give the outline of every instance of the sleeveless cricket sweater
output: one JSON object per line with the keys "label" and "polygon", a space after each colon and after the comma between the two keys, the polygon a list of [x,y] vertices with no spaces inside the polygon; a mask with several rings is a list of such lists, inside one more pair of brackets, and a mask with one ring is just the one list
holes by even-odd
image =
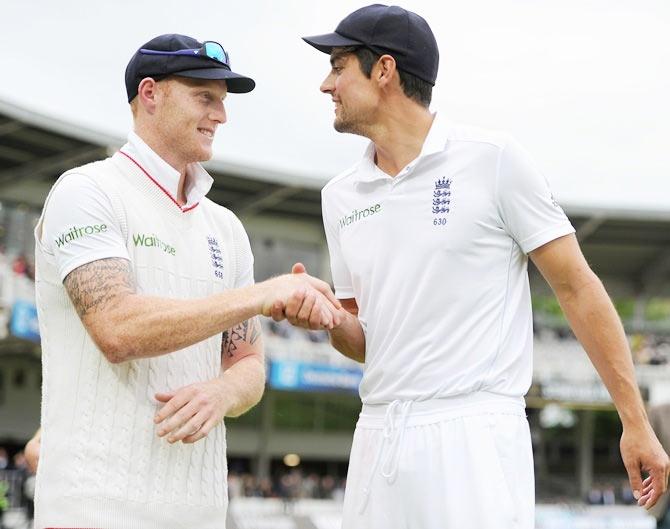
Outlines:
{"label": "sleeveless cricket sweater", "polygon": [[[221,365],[221,334],[171,354],[114,364],[110,363],[90,338],[66,292],[53,259],[41,241],[41,218],[36,230],[36,291],[43,355],[42,419],[43,433],[36,492],[36,527],[81,527],[115,529],[224,528],[227,506],[227,474],[225,427],[222,422],[203,439],[193,444],[170,443],[157,436],[153,418],[160,406],[154,397],[155,393],[169,391],[218,376]],[[113,157],[66,172],[53,187],[73,172],[89,176],[108,195],[126,243],[139,294],[181,299],[204,297],[235,287],[250,264],[247,235],[238,219],[228,210],[204,198],[197,207],[185,212],[142,169],[118,151]]]}

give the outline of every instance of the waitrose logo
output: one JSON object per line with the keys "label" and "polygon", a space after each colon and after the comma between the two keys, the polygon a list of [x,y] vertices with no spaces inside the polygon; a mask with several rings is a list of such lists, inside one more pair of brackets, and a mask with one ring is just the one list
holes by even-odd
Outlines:
{"label": "waitrose logo", "polygon": [[368,217],[373,215],[377,213],[381,210],[381,205],[377,203],[361,210],[354,209],[352,213],[344,216],[339,219],[338,223],[341,229],[354,223],[360,220]]}
{"label": "waitrose logo", "polygon": [[153,234],[133,234],[132,238],[135,246],[138,247],[153,247],[158,248],[169,255],[176,256],[176,251],[175,247],[161,240],[157,235]]}
{"label": "waitrose logo", "polygon": [[63,233],[55,239],[56,244],[58,248],[62,247],[73,241],[85,236],[102,233],[106,232],[108,228],[106,224],[97,224],[93,225],[89,225],[76,227],[73,226],[69,231]]}

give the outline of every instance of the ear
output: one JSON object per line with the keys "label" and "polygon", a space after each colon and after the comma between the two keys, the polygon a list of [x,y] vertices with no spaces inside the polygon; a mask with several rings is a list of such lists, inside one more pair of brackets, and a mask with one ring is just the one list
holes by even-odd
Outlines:
{"label": "ear", "polygon": [[373,75],[381,87],[388,86],[397,70],[396,61],[391,55],[383,54],[378,60],[373,71]]}
{"label": "ear", "polygon": [[160,90],[157,81],[150,77],[147,77],[142,80],[138,86],[138,95],[137,95],[139,103],[149,114],[153,114],[155,111]]}

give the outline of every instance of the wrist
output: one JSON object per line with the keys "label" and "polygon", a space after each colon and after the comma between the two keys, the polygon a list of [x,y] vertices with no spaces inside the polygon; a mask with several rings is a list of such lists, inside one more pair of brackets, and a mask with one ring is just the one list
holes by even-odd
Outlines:
{"label": "wrist", "polygon": [[211,381],[215,384],[216,390],[216,394],[218,398],[219,408],[224,417],[230,410],[233,404],[230,400],[230,392],[225,380],[225,371],[221,371],[220,376]]}
{"label": "wrist", "polygon": [[649,424],[649,419],[647,416],[647,411],[642,400],[642,397],[635,387],[633,392],[624,399],[619,398],[614,402],[622,424],[624,428],[628,428],[632,429],[639,428],[644,424]]}
{"label": "wrist", "polygon": [[623,431],[647,431],[652,429],[648,417],[644,408],[633,411],[619,412],[619,414],[622,425]]}
{"label": "wrist", "polygon": [[341,331],[346,327],[350,319],[355,317],[345,309],[341,308],[338,312],[339,316],[339,325],[334,325],[331,330],[336,332]]}
{"label": "wrist", "polygon": [[622,420],[622,426],[623,432],[632,433],[636,433],[653,431],[649,422],[646,416],[637,418],[636,420],[630,419],[626,421]]}
{"label": "wrist", "polygon": [[249,301],[252,312],[253,310],[253,315],[261,315],[268,316],[269,307],[266,307],[268,297],[272,289],[271,285],[268,283],[272,280],[266,280],[247,287],[248,291],[243,293]]}

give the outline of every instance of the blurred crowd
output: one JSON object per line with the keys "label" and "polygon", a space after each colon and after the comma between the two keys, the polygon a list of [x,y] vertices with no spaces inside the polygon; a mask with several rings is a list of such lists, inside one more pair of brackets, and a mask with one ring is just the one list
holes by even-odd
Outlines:
{"label": "blurred crowd", "polygon": [[[328,474],[306,473],[299,469],[288,469],[267,478],[258,478],[250,473],[230,470],[228,476],[228,492],[231,500],[242,497],[272,498],[284,500],[286,512],[291,512],[294,501],[302,499],[324,499],[343,502],[346,479]],[[0,447],[0,529],[2,528],[2,511],[10,509],[20,509],[25,513],[25,520],[31,520],[33,513],[34,476],[30,470],[22,450],[11,456],[7,449]],[[620,478],[596,482],[583,500],[587,505],[631,505],[635,503],[628,481]],[[540,487],[538,494],[538,500],[544,503],[560,503],[573,504],[576,498],[548,492]]]}
{"label": "blurred crowd", "polygon": [[[670,335],[666,334],[640,333],[627,334],[633,360],[636,365],[643,365],[660,366],[670,364]],[[579,346],[576,338],[572,331],[568,328],[559,327],[555,328],[545,327],[536,320],[534,323],[534,333],[537,345],[538,340],[546,346],[551,343],[562,344],[569,344],[574,343],[576,347]]]}
{"label": "blurred crowd", "polygon": [[293,326],[285,320],[278,322],[268,319],[263,319],[263,329],[271,336],[275,336],[288,339],[303,339],[313,343],[325,343],[329,342],[329,337],[327,331],[311,331]]}
{"label": "blurred crowd", "polygon": [[[249,473],[242,473],[231,470],[228,475],[229,498],[244,497],[277,498],[289,501],[301,499],[330,499],[342,502],[346,480],[327,474],[323,475],[313,472],[305,474],[300,469],[292,469],[275,475],[271,478],[259,478]],[[0,513],[11,508],[23,508],[31,519],[33,511],[34,477],[27,463],[23,451],[19,451],[12,456],[6,448],[0,446]]]}
{"label": "blurred crowd", "polygon": [[315,473],[304,474],[299,470],[292,470],[270,478],[263,478],[259,479],[248,473],[238,473],[231,471],[228,476],[228,489],[230,498],[245,497],[279,498],[284,500],[311,499],[330,499],[342,501],[344,495],[345,479],[327,475],[319,475]]}
{"label": "blurred crowd", "polygon": [[642,365],[666,365],[670,360],[670,336],[662,336],[639,334],[632,334],[629,338],[632,353],[635,364]]}
{"label": "blurred crowd", "polygon": [[[16,452],[11,458],[8,451],[5,447],[0,447],[0,515],[6,510],[13,509],[23,509],[30,519],[32,518],[33,508],[34,486],[35,476],[30,470],[25,457],[23,451]],[[0,517],[0,527],[2,527],[1,517]]]}
{"label": "blurred crowd", "polygon": [[595,482],[587,495],[585,502],[590,505],[614,505],[619,504],[628,505],[632,505],[636,503],[629,482],[626,480],[618,482]]}

